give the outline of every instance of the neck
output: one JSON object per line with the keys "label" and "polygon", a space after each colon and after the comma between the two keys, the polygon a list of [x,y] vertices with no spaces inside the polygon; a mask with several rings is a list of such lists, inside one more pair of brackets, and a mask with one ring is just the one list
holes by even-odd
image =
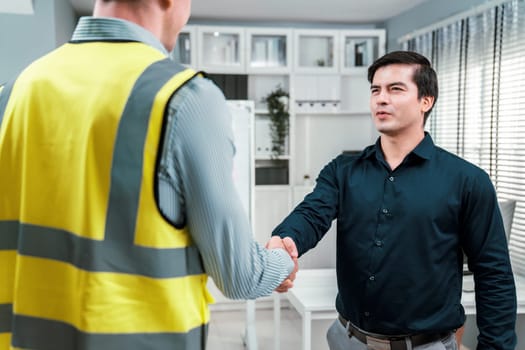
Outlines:
{"label": "neck", "polygon": [[425,135],[423,129],[421,131],[410,136],[404,135],[396,135],[392,136],[390,135],[382,134],[380,140],[381,147],[386,161],[390,165],[391,170],[395,170],[401,163],[410,152],[424,139]]}
{"label": "neck", "polygon": [[135,2],[128,2],[112,1],[106,2],[100,1],[96,1],[93,13],[93,17],[108,17],[121,19],[129,21],[141,26],[155,35],[160,41],[162,38],[162,26],[160,18],[160,8],[152,4],[155,2],[145,2],[141,1]]}

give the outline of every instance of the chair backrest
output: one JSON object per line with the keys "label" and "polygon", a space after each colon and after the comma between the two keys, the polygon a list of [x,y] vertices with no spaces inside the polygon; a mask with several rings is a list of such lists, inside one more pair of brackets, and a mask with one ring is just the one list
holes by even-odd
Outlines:
{"label": "chair backrest", "polygon": [[[504,228],[509,246],[510,246],[510,237],[514,215],[516,204],[516,200],[499,200],[498,202],[500,210],[502,217]],[[468,271],[467,262],[467,258],[464,253],[464,274],[470,274],[470,271]]]}
{"label": "chair backrest", "polygon": [[[518,221],[515,227],[514,231],[510,236],[508,240],[509,244],[509,250],[513,271],[516,275],[525,276],[525,232],[520,226]],[[518,218],[520,218],[523,214],[524,209],[521,201],[516,203],[514,200],[515,204],[514,211],[518,213]],[[503,207],[502,210],[502,214],[505,221],[505,215]],[[514,214],[512,218],[516,217]]]}
{"label": "chair backrest", "polygon": [[501,213],[507,238],[507,242],[509,242],[513,219],[514,217],[514,213],[516,205],[516,201],[512,200],[501,200],[497,203],[499,203]]}

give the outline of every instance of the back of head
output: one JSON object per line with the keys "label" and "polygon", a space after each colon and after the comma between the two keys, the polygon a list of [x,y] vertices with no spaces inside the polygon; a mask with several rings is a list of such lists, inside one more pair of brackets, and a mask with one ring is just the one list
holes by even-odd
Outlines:
{"label": "back of head", "polygon": [[94,0],[94,15],[102,8],[124,8],[139,9],[154,2],[151,0]]}
{"label": "back of head", "polygon": [[173,50],[178,35],[181,29],[186,25],[190,15],[191,7],[191,0],[95,0],[93,16],[98,17],[113,17],[129,21],[141,26],[151,32],[161,41],[165,48],[169,51]]}
{"label": "back of head", "polygon": [[[368,69],[368,79],[370,83],[372,83],[375,73],[379,68],[394,64],[403,64],[415,66],[413,80],[418,89],[418,99],[427,96],[434,97],[434,106],[438,97],[438,82],[437,75],[430,62],[426,57],[418,53],[410,51],[393,51],[377,59]],[[432,109],[432,108],[425,113],[425,122],[428,117]]]}
{"label": "back of head", "polygon": [[147,9],[153,2],[152,0],[94,0],[94,5],[93,16],[98,17],[115,17],[128,20],[135,22],[140,18],[144,17],[145,12]]}

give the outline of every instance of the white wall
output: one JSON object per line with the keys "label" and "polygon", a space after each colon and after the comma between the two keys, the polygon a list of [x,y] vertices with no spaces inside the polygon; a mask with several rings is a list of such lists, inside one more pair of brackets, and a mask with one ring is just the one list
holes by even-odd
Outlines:
{"label": "white wall", "polygon": [[71,4],[70,0],[54,0],[55,8],[54,14],[55,16],[55,45],[58,46],[69,41],[76,25],[77,17]]}
{"label": "white wall", "polygon": [[0,83],[3,83],[17,76],[26,66],[39,57],[47,53],[68,40],[72,34],[76,21],[76,17],[69,1],[65,0],[34,0],[34,15],[17,15],[0,13]]}

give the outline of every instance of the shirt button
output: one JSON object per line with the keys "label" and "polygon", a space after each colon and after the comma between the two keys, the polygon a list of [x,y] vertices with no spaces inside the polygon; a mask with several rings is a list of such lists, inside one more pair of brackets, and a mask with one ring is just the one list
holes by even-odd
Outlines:
{"label": "shirt button", "polygon": [[382,208],[382,212],[385,214],[389,213],[388,212],[388,209],[384,208],[383,210]]}
{"label": "shirt button", "polygon": [[366,311],[365,310],[364,314],[367,318],[368,317],[370,316],[370,312]]}
{"label": "shirt button", "polygon": [[392,176],[390,176],[389,179],[389,181],[393,182],[394,181],[394,177]]}
{"label": "shirt button", "polygon": [[383,244],[383,242],[379,240],[377,240],[376,239],[375,244],[377,247],[381,247]]}
{"label": "shirt button", "polygon": [[370,276],[369,279],[370,281],[374,281],[375,280],[375,276]]}

